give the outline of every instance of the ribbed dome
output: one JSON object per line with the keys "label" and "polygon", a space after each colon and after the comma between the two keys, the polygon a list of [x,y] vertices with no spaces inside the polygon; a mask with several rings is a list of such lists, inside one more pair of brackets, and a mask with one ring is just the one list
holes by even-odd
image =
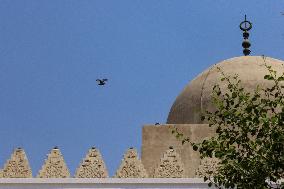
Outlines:
{"label": "ribbed dome", "polygon": [[[212,66],[203,72],[188,84],[177,98],[171,108],[167,121],[168,124],[185,124],[202,123],[200,119],[202,111],[209,110],[213,110],[214,108],[211,102],[211,95],[213,87],[218,82],[222,90],[222,87],[220,81],[221,75],[219,71],[218,73],[217,67],[219,67],[223,70],[226,75],[231,75],[238,74],[244,88],[250,91],[254,90],[257,85],[268,87],[273,84],[271,81],[264,80],[264,75],[268,74],[268,70],[264,65],[264,60],[262,56],[244,56],[240,57],[237,57],[226,60]],[[277,71],[278,74],[282,74],[284,71],[284,61],[283,61],[267,57],[266,56],[265,61],[267,65],[271,65],[273,70]]]}

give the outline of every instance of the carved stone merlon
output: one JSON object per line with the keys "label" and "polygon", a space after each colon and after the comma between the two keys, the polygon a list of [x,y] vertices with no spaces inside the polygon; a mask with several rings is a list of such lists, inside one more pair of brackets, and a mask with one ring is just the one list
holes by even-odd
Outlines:
{"label": "carved stone merlon", "polygon": [[218,168],[218,165],[220,161],[218,158],[206,158],[208,157],[201,159],[200,165],[199,166],[197,170],[196,171],[196,177],[206,177],[208,178],[212,176],[214,172],[215,174]]}
{"label": "carved stone merlon", "polygon": [[156,178],[184,178],[185,176],[184,166],[178,153],[171,147],[163,154],[163,155],[158,166],[154,171],[154,173],[153,177]]}
{"label": "carved stone merlon", "polygon": [[47,159],[46,159],[44,164],[39,172],[40,173],[36,176],[39,178],[66,178],[70,177],[70,173],[67,167],[63,157],[59,149],[57,148],[55,148],[51,150],[50,154],[48,154]]}
{"label": "carved stone merlon", "polygon": [[114,177],[119,178],[147,178],[148,176],[148,175],[140,159],[138,159],[138,154],[136,150],[132,148],[130,148],[124,155],[124,157],[119,168],[116,173]]}
{"label": "carved stone merlon", "polygon": [[76,171],[75,176],[77,178],[107,178],[108,176],[108,172],[106,168],[105,164],[100,153],[98,149],[94,148],[91,148],[88,152],[86,156],[82,161]]}
{"label": "carved stone merlon", "polygon": [[19,148],[15,149],[11,156],[11,157],[6,163],[4,166],[3,170],[0,171],[0,177],[7,178],[31,178],[32,176],[32,172],[26,155],[23,149]]}

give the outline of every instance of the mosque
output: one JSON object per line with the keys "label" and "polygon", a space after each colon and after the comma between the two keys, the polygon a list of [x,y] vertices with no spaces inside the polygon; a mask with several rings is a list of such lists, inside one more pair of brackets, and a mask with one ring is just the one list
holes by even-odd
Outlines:
{"label": "mosque", "polygon": [[[264,75],[268,74],[268,71],[264,65],[265,63],[270,66],[279,73],[282,73],[284,69],[284,61],[268,57],[258,56],[247,56],[250,54],[248,38],[248,31],[251,27],[251,23],[246,20],[239,25],[243,31],[244,42],[243,43],[244,51],[243,49],[244,56],[236,57],[225,60],[215,64],[208,68],[187,84],[175,100],[169,112],[166,124],[162,124],[144,125],[142,131],[142,137],[141,160],[135,149],[130,148],[125,154],[120,166],[113,178],[139,178],[136,182],[142,182],[140,178],[192,178],[201,177],[204,169],[214,169],[215,159],[200,160],[198,152],[192,150],[191,144],[186,144],[182,145],[171,132],[173,128],[176,128],[185,135],[193,142],[199,142],[208,137],[214,136],[215,133],[214,128],[210,128],[206,122],[201,121],[201,113],[205,110],[214,110],[211,100],[211,95],[214,84],[218,83],[222,90],[226,90],[220,80],[221,75],[217,68],[221,68],[226,74],[238,74],[244,88],[251,91],[258,85],[265,87],[271,86],[271,83],[263,79]],[[95,148],[90,149],[87,154],[78,167],[75,174],[71,175],[58,148],[52,149],[40,171],[36,176],[38,178],[104,178],[113,177],[108,175],[107,168],[99,151]],[[2,168],[0,172],[0,177],[5,178],[31,178],[33,177],[28,160],[23,149],[16,149],[10,158]],[[241,27],[243,23],[250,24],[248,28]],[[179,183],[188,182],[192,181],[180,180]],[[0,180],[0,188],[5,181]]]}

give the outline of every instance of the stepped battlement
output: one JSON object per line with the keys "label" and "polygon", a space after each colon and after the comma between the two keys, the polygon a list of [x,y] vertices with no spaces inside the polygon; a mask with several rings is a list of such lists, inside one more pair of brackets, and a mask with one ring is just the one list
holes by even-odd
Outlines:
{"label": "stepped battlement", "polygon": [[[126,151],[119,167],[114,176],[110,176],[108,173],[107,168],[100,152],[97,148],[93,148],[89,149],[86,155],[79,164],[79,165],[74,174],[71,174],[66,164],[63,156],[59,148],[55,147],[50,152],[41,168],[35,177],[39,178],[107,178],[111,177],[118,178],[184,178],[186,177],[184,173],[185,169],[178,152],[171,147],[162,154],[159,164],[156,167],[152,176],[148,174],[135,148],[130,148]],[[6,162],[0,172],[0,178],[32,178],[33,176],[28,159],[23,148],[16,148],[13,152],[10,158]]]}

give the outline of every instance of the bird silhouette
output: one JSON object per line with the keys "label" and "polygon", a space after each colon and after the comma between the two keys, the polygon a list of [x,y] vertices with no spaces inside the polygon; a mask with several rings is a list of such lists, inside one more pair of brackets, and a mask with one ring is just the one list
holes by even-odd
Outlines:
{"label": "bird silhouette", "polygon": [[98,82],[98,85],[105,85],[107,83],[105,82],[109,80],[107,79],[99,79],[95,80]]}

